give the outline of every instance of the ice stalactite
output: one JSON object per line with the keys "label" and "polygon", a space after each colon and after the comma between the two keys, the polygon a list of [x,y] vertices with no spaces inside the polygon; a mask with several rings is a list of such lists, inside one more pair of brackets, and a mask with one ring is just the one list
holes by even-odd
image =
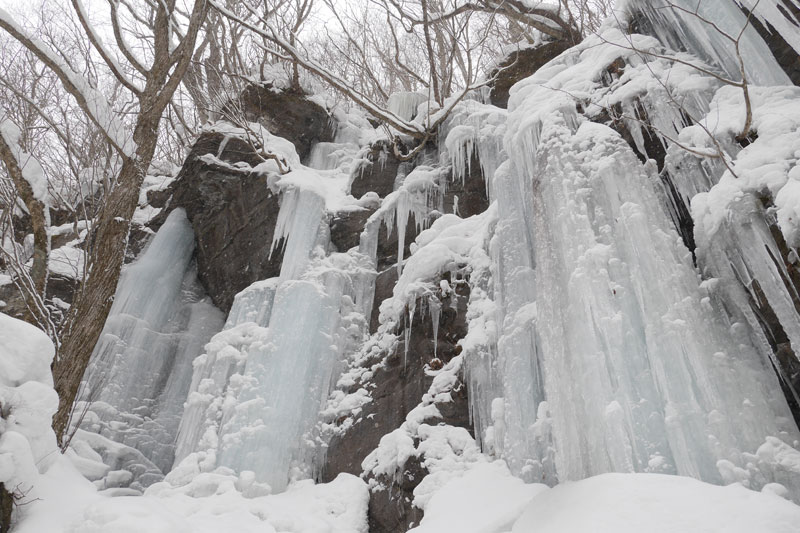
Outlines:
{"label": "ice stalactite", "polygon": [[317,459],[314,429],[321,406],[338,374],[343,353],[353,351],[366,327],[363,312],[370,310],[375,273],[370,259],[355,251],[325,255],[330,239],[323,219],[325,199],[312,189],[291,185],[284,188],[275,234],[275,245],[284,238],[285,253],[280,277],[255,283],[237,295],[224,330],[212,339],[205,354],[198,358],[178,443],[177,465],[183,460],[196,461],[198,456],[212,465],[228,467],[238,472],[252,471],[257,482],[266,484],[274,491],[283,491],[292,477],[310,475]]}
{"label": "ice stalactite", "polygon": [[[737,81],[741,79],[740,68],[733,42],[724,34],[736,39],[741,34],[739,45],[743,64],[750,82],[759,85],[784,85],[790,83],[787,76],[775,59],[769,48],[752,25],[742,8],[733,1],[725,0],[718,2],[697,2],[693,0],[671,0],[678,9],[664,7],[647,0],[627,0],[627,7],[629,11],[640,15],[646,23],[642,26],[640,18],[638,31],[644,33],[653,32],[665,46],[673,50],[687,50],[696,57],[722,69],[729,78]],[[755,16],[783,29],[795,48],[800,51],[800,40],[793,36],[797,31],[775,5],[776,1],[761,1],[747,0],[742,3],[753,9]],[[713,21],[715,26],[710,25],[707,20]]]}
{"label": "ice stalactite", "polygon": [[396,230],[398,239],[397,256],[398,277],[402,273],[405,251],[406,232],[409,222],[413,216],[418,234],[430,224],[432,205],[438,205],[438,201],[445,186],[442,182],[444,174],[441,168],[420,165],[407,175],[399,188],[384,199],[379,209],[368,220],[361,238],[361,253],[374,256],[381,223],[385,225],[390,236]]}
{"label": "ice stalactite", "polygon": [[[641,163],[615,130],[589,122],[576,108],[575,94],[593,95],[582,103],[586,115],[597,116],[590,106],[636,95],[636,61],[627,62],[626,83],[602,82],[603,70],[620,56],[619,47],[594,46],[590,39],[515,87],[510,100],[506,151],[512,158],[495,172],[493,190],[500,214],[492,243],[494,296],[500,328],[497,341],[495,400],[486,392],[473,395],[473,412],[483,429],[495,421],[487,440],[508,462],[513,471],[527,479],[551,483],[613,471],[669,472],[716,482],[745,481],[755,489],[775,479],[772,466],[752,459],[769,436],[794,445],[799,437],[767,356],[755,345],[748,327],[721,314],[692,265],[692,259],[668,217],[655,166]],[[674,134],[684,126],[667,116],[663,126]],[[488,375],[486,363],[475,369],[477,375]],[[658,120],[657,104],[652,102],[654,119]],[[471,393],[482,384],[471,381]],[[620,37],[607,32],[605,41]]]}
{"label": "ice stalactite", "polygon": [[75,417],[82,417],[81,428],[100,433],[110,439],[138,449],[164,472],[168,471],[173,459],[175,437],[183,411],[183,404],[190,385],[192,362],[202,351],[204,343],[222,327],[224,317],[204,295],[197,281],[192,259],[194,236],[183,209],[173,211],[141,257],[123,271],[112,309],[92,358],[81,400],[76,407]]}
{"label": "ice stalactite", "polygon": [[285,280],[298,278],[307,267],[311,251],[316,243],[318,238],[326,200],[314,191],[298,187],[290,187],[282,193],[281,207],[275,229],[272,246],[273,250],[282,245],[284,252],[280,279]]}
{"label": "ice stalactite", "polygon": [[390,95],[387,104],[388,110],[403,120],[410,121],[417,115],[418,107],[429,99],[427,95],[421,93],[415,92],[400,91]]}
{"label": "ice stalactite", "polygon": [[433,333],[434,357],[435,359],[438,355],[438,334],[442,305],[438,297],[433,297],[429,298],[428,309],[429,309]]}
{"label": "ice stalactite", "polygon": [[486,186],[487,196],[492,199],[491,180],[500,164],[506,159],[503,142],[507,117],[507,111],[491,105],[482,104],[473,100],[466,100],[456,107],[442,128],[441,135],[445,140],[444,146],[453,169],[453,179],[464,181],[469,173],[473,155],[477,157]]}

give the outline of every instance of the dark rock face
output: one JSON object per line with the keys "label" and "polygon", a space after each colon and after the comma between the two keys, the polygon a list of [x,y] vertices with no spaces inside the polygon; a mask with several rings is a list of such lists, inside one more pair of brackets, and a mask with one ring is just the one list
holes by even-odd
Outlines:
{"label": "dark rock face", "polygon": [[259,123],[271,133],[289,140],[294,144],[301,159],[307,158],[314,143],[332,141],[335,133],[335,128],[327,112],[320,106],[308,100],[305,94],[289,90],[285,91],[276,90],[267,85],[250,85],[238,98],[237,105],[247,121]]}
{"label": "dark rock face", "polygon": [[[441,298],[442,307],[439,319],[438,340],[434,356],[433,327],[430,315],[421,313],[422,304],[418,305],[412,321],[407,353],[403,333],[406,326],[400,327],[400,341],[393,352],[386,354],[383,363],[366,386],[370,389],[372,400],[359,415],[359,421],[344,435],[332,439],[327,450],[325,470],[322,475],[322,481],[330,481],[342,472],[358,475],[362,472],[361,463],[368,454],[378,446],[381,437],[402,425],[408,413],[418,405],[432,383],[431,369],[448,362],[461,352],[458,343],[467,333],[466,313],[470,286],[463,280],[451,283],[456,292]],[[370,531],[374,533],[405,531],[413,524],[418,524],[423,513],[412,505],[414,489],[426,474],[420,458],[410,458],[396,480],[378,480],[389,489],[372,491],[369,509]],[[465,387],[457,387],[451,395],[453,401],[437,404],[443,418],[427,422],[433,424],[442,422],[450,425],[464,427],[472,432]],[[379,276],[378,285],[390,293],[396,280],[396,269],[389,269]],[[376,289],[376,307],[379,302]]]}
{"label": "dark rock face", "polygon": [[265,175],[237,169],[231,166],[203,161],[202,156],[206,154],[216,155],[222,161],[230,164],[242,161],[254,166],[261,161],[246,142],[230,137],[221,153],[217,154],[225,136],[217,132],[201,136],[190,153],[176,181],[170,208],[181,207],[185,209],[194,229],[197,241],[196,255],[199,279],[217,307],[225,312],[229,311],[235,295],[255,281],[277,276],[280,272],[282,253],[279,249],[270,254],[274,230],[279,210],[278,197],[269,191]]}
{"label": "dark rock face", "polygon": [[381,303],[388,298],[392,296],[394,287],[398,280],[398,275],[397,268],[390,266],[378,274],[376,280],[372,312],[370,319],[369,330],[371,335],[377,331],[379,324],[379,308]]}
{"label": "dark rock face", "polygon": [[469,166],[469,172],[462,180],[448,176],[447,190],[443,198],[443,213],[453,213],[456,196],[458,200],[458,216],[465,218],[484,212],[490,204],[487,194],[487,189],[477,155],[473,152]]}
{"label": "dark rock face", "polygon": [[394,480],[385,480],[388,488],[371,492],[368,513],[368,524],[370,533],[390,533],[407,531],[411,528],[419,524],[423,516],[423,511],[413,505],[413,490],[428,473],[423,464],[421,458],[412,456],[407,460],[402,473]]}
{"label": "dark rock face", "polygon": [[376,192],[382,199],[394,190],[394,184],[401,162],[393,155],[393,151],[387,142],[379,142],[370,146],[365,162],[354,170],[354,178],[351,184],[350,194],[356,198],[360,198],[366,193],[371,191]]}
{"label": "dark rock face", "polygon": [[508,104],[510,86],[534,73],[545,64],[572,46],[571,44],[565,41],[552,41],[536,48],[528,48],[513,52],[501,62],[498,69],[491,73],[497,76],[491,90],[491,103],[497,107],[506,108]]}
{"label": "dark rock face", "polygon": [[331,244],[340,252],[345,252],[350,249],[359,245],[360,241],[360,235],[368,218],[375,212],[375,208],[335,213],[330,223],[330,234]]}

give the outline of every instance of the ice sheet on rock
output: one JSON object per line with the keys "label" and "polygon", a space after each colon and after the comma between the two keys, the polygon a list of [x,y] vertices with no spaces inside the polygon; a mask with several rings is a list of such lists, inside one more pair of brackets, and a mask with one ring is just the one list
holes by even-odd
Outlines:
{"label": "ice sheet on rock", "polygon": [[349,175],[351,171],[353,161],[358,150],[358,146],[354,144],[334,142],[318,142],[312,146],[311,152],[309,156],[308,166],[314,169],[321,170],[337,170],[337,172]]}
{"label": "ice sheet on rock", "polygon": [[236,294],[225,324],[224,330],[246,322],[253,322],[262,327],[268,326],[271,315],[275,292],[280,282],[280,278],[270,278],[266,280],[255,282],[242,291]]}
{"label": "ice sheet on rock", "polygon": [[473,155],[477,156],[485,182],[488,196],[492,198],[491,180],[500,164],[506,159],[503,142],[507,117],[507,110],[472,100],[466,100],[456,107],[441,128],[440,136],[445,139],[444,145],[453,169],[453,178],[463,181],[469,172]]}
{"label": "ice sheet on rock", "polygon": [[[639,164],[630,148],[610,129],[583,121],[571,99],[551,86],[571,91],[597,92],[603,68],[619,56],[619,48],[595,46],[587,42],[516,86],[511,93],[506,151],[513,157],[493,178],[500,216],[493,245],[495,257],[495,297],[502,326],[497,345],[503,408],[495,410],[486,405],[472,412],[502,414],[502,442],[495,442],[515,473],[532,480],[577,479],[605,471],[661,471],[693,476],[719,483],[724,480],[717,461],[728,460],[742,468],[766,436],[780,436],[791,444],[798,438],[768,359],[722,315],[703,312],[704,296],[688,252],[676,236],[659,197],[655,176]],[[748,472],[753,487],[768,481],[768,471]]]}
{"label": "ice sheet on rock", "polygon": [[[741,79],[739,63],[733,43],[722,32],[736,38],[742,33],[739,44],[741,55],[749,80],[756,85],[785,85],[790,83],[788,78],[765,43],[736,2],[727,0],[712,3],[689,0],[672,0],[679,9],[665,9],[647,0],[627,0],[626,5],[616,7],[621,10],[626,8],[641,13],[663,43],[673,50],[687,49],[690,53],[722,69],[729,78],[736,81]],[[774,1],[757,2],[748,0],[747,5],[756,6],[756,16],[779,26],[781,35],[786,35],[789,41],[797,47],[796,29],[779,13]],[[716,29],[701,18],[711,20],[717,25]],[[699,16],[692,15],[696,8]]]}
{"label": "ice sheet on rock", "polygon": [[316,284],[303,281],[291,281],[281,285],[276,293],[274,310],[270,322],[268,342],[249,353],[244,372],[245,379],[237,396],[237,404],[223,425],[218,464],[230,467],[237,471],[254,470],[258,481],[267,482],[275,491],[283,491],[288,481],[288,468],[296,451],[303,446],[305,434],[315,420],[322,400],[327,394],[337,354],[331,349],[329,337],[325,333],[333,329],[338,313],[331,298]]}
{"label": "ice sheet on rock", "polygon": [[321,231],[324,200],[312,190],[289,187],[284,193],[280,219],[287,212],[288,243],[281,277],[255,283],[237,295],[224,331],[216,335],[206,347],[206,353],[196,360],[186,411],[180,428],[175,466],[179,469],[196,453],[205,454],[211,464],[227,467],[239,472],[253,471],[257,482],[268,484],[273,491],[283,491],[291,479],[310,475],[314,471],[317,453],[314,429],[320,409],[341,369],[342,355],[356,350],[366,328],[364,317],[370,313],[375,274],[372,261],[356,251],[326,255],[327,234]]}
{"label": "ice sheet on rock", "polygon": [[192,360],[201,353],[204,344],[223,326],[223,316],[203,293],[196,280],[196,274],[191,259],[194,246],[194,236],[183,209],[173,211],[141,257],[123,272],[109,317],[93,354],[78,407],[74,415],[80,424],[86,408],[96,415],[83,419],[84,427],[139,450],[165,472],[173,462],[174,442],[191,378]]}
{"label": "ice sheet on rock", "polygon": [[408,121],[412,120],[417,114],[419,105],[427,101],[429,97],[424,94],[416,92],[401,91],[390,94],[387,105],[389,111],[401,119]]}

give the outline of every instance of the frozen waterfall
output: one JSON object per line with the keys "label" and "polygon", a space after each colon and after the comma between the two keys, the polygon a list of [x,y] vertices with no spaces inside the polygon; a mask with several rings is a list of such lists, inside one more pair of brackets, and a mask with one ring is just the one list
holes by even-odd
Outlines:
{"label": "frozen waterfall", "polygon": [[174,438],[183,413],[183,405],[190,386],[193,360],[202,352],[204,344],[222,327],[224,317],[204,294],[196,279],[196,273],[192,258],[194,247],[194,234],[183,210],[177,209],[172,212],[139,259],[125,269],[120,280],[115,300],[101,337],[94,351],[81,397],[73,417],[78,417],[80,428],[99,433],[111,440],[136,448],[165,473],[169,471],[174,458]]}
{"label": "frozen waterfall", "polygon": [[[193,232],[182,210],[174,210],[143,255],[123,275],[112,312],[95,353],[85,400],[93,400],[81,426],[138,449],[165,473],[234,473],[248,495],[284,491],[292,481],[315,476],[329,445],[321,426],[335,427],[337,437],[368,424],[356,417],[377,387],[370,381],[390,357],[403,357],[396,379],[406,379],[406,362],[425,359],[411,340],[415,314],[430,319],[436,369],[426,363],[420,373],[437,385],[419,401],[428,414],[459,380],[467,383],[477,456],[504,459],[514,476],[551,485],[610,472],[644,472],[689,476],[720,485],[739,482],[754,490],[779,482],[800,502],[800,476],[778,456],[800,445],[800,435],[788,401],[800,401],[787,368],[800,369],[800,303],[795,272],[800,231],[793,208],[800,193],[796,151],[800,138],[799,92],[775,60],[758,30],[742,31],[741,51],[751,89],[754,138],[737,139],[744,121],[742,89],[726,81],[740,79],[738,59],[723,32],[736,33],[748,18],[733,0],[702,4],[720,18],[716,29],[682,10],[659,10],[646,0],[627,0],[636,34],[610,23],[512,87],[507,110],[465,98],[442,124],[438,141],[386,180],[393,191],[354,199],[346,193],[367,141],[388,146],[380,130],[352,123],[331,142],[315,143],[306,163],[266,181],[281,201],[270,247],[284,257],[280,269],[238,293],[225,323],[195,281]],[[477,178],[470,165],[480,165],[491,207],[471,218],[443,212],[449,184]],[[469,289],[465,332],[439,331],[441,320],[466,311],[441,304],[452,283]],[[417,93],[395,93],[388,101],[392,112],[409,121],[428,99]],[[418,453],[423,437],[402,432],[434,420],[433,416],[387,429]],[[782,31],[772,7],[742,0],[759,19]],[[397,471],[411,455],[396,443],[389,461]],[[446,332],[457,352],[447,361],[437,343]],[[335,234],[333,219],[360,236]],[[382,472],[380,446],[373,454],[373,472]],[[337,383],[345,368],[358,378]],[[319,414],[329,400],[337,407],[324,416]],[[407,248],[406,237],[414,229],[419,237]],[[390,154],[382,151],[374,163],[383,165]],[[693,8],[692,0],[678,0],[678,7]]]}
{"label": "frozen waterfall", "polygon": [[314,429],[322,403],[327,397],[343,356],[354,349],[365,327],[364,314],[359,307],[371,304],[370,288],[374,275],[371,259],[356,252],[324,255],[329,243],[324,218],[324,199],[312,190],[291,186],[284,190],[275,235],[275,246],[282,238],[285,251],[280,277],[255,283],[237,295],[224,330],[212,339],[203,355],[197,358],[185,414],[177,439],[176,467],[182,461],[195,461],[198,453],[216,465],[253,473],[255,482],[267,484],[272,491],[283,491],[291,478],[310,475],[318,453]]}

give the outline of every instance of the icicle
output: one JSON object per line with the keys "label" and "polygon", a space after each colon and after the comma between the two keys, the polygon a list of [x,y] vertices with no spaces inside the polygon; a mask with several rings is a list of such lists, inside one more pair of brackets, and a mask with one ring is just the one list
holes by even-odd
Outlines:
{"label": "icicle", "polygon": [[281,206],[273,236],[271,255],[282,242],[284,251],[281,269],[281,280],[297,279],[305,269],[308,263],[309,255],[317,240],[319,227],[323,217],[325,202],[323,198],[313,191],[296,187],[291,187],[282,194]]}
{"label": "icicle", "polygon": [[439,323],[441,312],[441,302],[435,295],[431,295],[428,300],[428,304],[431,317],[433,333],[434,354],[434,358],[437,358],[438,348],[438,337]]}
{"label": "icicle", "polygon": [[421,93],[413,92],[397,92],[390,95],[387,104],[389,111],[404,120],[409,121],[413,119],[417,113],[418,106],[428,100],[427,96]]}
{"label": "icicle", "polygon": [[406,326],[404,332],[404,339],[405,343],[404,350],[404,371],[407,364],[407,359],[413,321],[416,305],[416,299],[412,299],[407,305],[407,309]]}
{"label": "icicle", "polygon": [[470,172],[473,155],[477,156],[485,183],[487,195],[491,200],[491,182],[496,170],[505,158],[503,139],[506,129],[507,111],[490,105],[483,105],[476,101],[464,101],[456,108],[442,129],[442,135],[445,139],[445,146],[453,170],[452,177],[464,181]]}
{"label": "icicle", "polygon": [[397,267],[398,279],[402,274],[402,270],[404,258],[405,240],[406,232],[409,216],[413,210],[412,201],[410,193],[405,189],[400,189],[395,210],[398,243],[397,254]]}

